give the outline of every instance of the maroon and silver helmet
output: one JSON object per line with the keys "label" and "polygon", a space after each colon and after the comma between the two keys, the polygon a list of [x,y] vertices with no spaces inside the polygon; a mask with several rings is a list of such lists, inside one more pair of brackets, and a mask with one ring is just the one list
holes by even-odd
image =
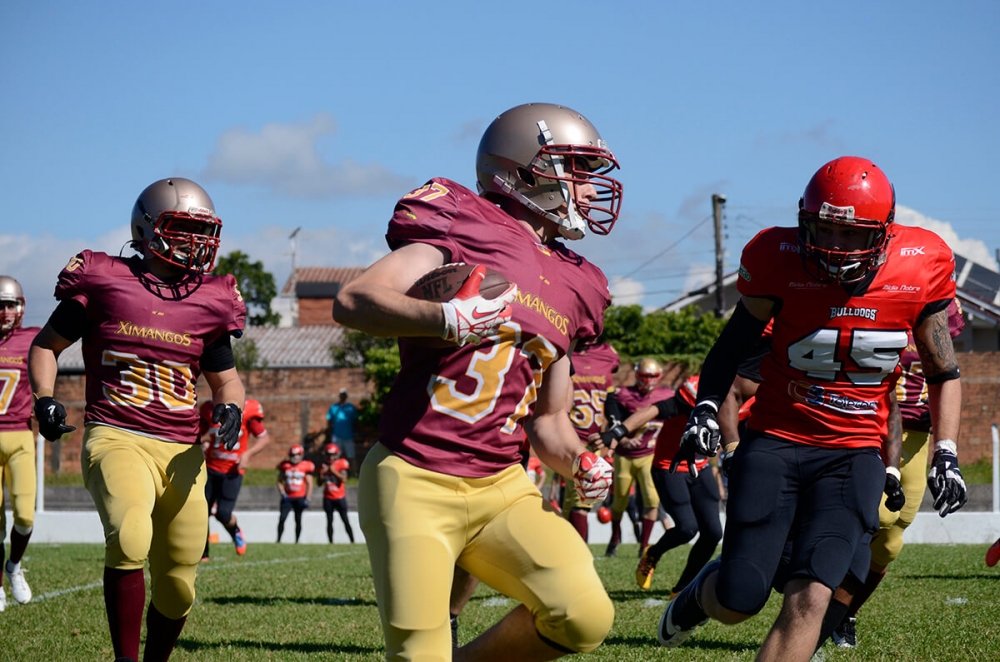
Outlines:
{"label": "maroon and silver helmet", "polygon": [[133,208],[131,222],[132,240],[145,256],[154,256],[170,264],[195,272],[208,272],[213,269],[220,242],[222,222],[215,214],[213,202],[205,190],[193,181],[182,178],[171,178],[157,181],[147,187],[139,196]]}
{"label": "maroon and silver helmet", "polygon": [[657,388],[662,378],[662,368],[659,362],[651,358],[642,358],[635,366],[636,379],[638,388],[642,393],[647,394],[651,392]]}
{"label": "maroon and silver helmet", "polygon": [[[596,234],[605,235],[610,232],[619,214],[622,197],[622,184],[607,174],[620,166],[594,126],[580,113],[562,106],[544,103],[530,103],[515,107],[499,115],[486,130],[479,145],[476,162],[478,184],[481,194],[509,197],[557,224],[563,237],[574,240],[584,238],[587,227]],[[576,186],[592,185],[598,195],[592,200],[577,199]]]}
{"label": "maroon and silver helmet", "polygon": [[5,304],[0,309],[0,333],[5,334],[20,327],[23,319],[25,304],[23,291],[18,281],[12,277],[5,275],[0,275],[0,301]]}

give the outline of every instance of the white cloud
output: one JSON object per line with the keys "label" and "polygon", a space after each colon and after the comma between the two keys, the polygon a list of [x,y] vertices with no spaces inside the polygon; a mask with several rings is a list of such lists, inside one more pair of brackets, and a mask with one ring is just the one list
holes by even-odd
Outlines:
{"label": "white cloud", "polygon": [[896,222],[905,225],[922,227],[932,231],[939,235],[955,253],[970,260],[995,271],[1000,270],[996,261],[987,245],[982,240],[971,238],[961,239],[952,227],[950,223],[925,216],[910,208],[897,204],[896,215]]}
{"label": "white cloud", "polygon": [[362,164],[346,157],[335,163],[325,162],[317,148],[318,140],[336,133],[336,121],[327,113],[318,113],[309,120],[299,123],[270,123],[255,134],[244,127],[235,127],[226,131],[220,136],[201,176],[208,181],[220,181],[232,184],[261,186],[273,192],[292,197],[317,198],[394,194],[414,187],[415,179],[392,172],[380,164]]}
{"label": "white cloud", "polygon": [[645,288],[643,284],[637,281],[619,276],[613,276],[609,283],[609,287],[612,297],[614,305],[629,305],[641,303],[645,293]]}

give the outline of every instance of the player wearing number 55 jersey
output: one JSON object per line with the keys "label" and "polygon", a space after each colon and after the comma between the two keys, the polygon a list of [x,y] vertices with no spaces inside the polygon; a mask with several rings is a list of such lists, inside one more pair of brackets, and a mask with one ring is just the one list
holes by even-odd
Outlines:
{"label": "player wearing number 55 jersey", "polygon": [[832,593],[848,572],[865,577],[869,536],[877,529],[881,493],[899,482],[888,478],[880,450],[886,438],[890,398],[900,372],[900,358],[912,328],[927,380],[936,445],[935,464],[945,482],[958,474],[954,440],[958,437],[961,388],[945,310],[955,295],[953,255],[945,243],[930,230],[894,225],[895,193],[884,173],[867,159],[843,157],[824,165],[811,179],[800,201],[799,228],[773,228],[760,232],[743,250],[738,285],[743,298],[703,365],[696,404],[681,442],[680,458],[715,454],[719,444],[718,409],[730,388],[740,360],[750,353],[769,319],[773,319],[772,348],[761,364],[761,378],[746,431],[731,462],[726,527],[720,560],[712,562],[669,604],[660,622],[659,639],[666,646],[676,646],[710,616],[730,625],[754,616],[766,603],[772,586],[784,592],[782,611],[761,647],[758,660],[810,660]]}
{"label": "player wearing number 55 jersey", "polygon": [[[435,179],[399,200],[386,236],[393,251],[340,291],[334,305],[334,318],[348,326],[381,336],[441,337],[455,342],[453,348],[433,349],[400,339],[401,370],[384,404],[379,443],[368,453],[360,471],[359,518],[366,537],[386,643],[387,660],[450,660],[449,596],[455,565],[519,603],[500,623],[454,654],[456,660],[545,660],[595,649],[611,629],[614,609],[594,569],[593,556],[570,524],[553,511],[519,465],[525,432],[543,463],[570,480],[589,502],[605,498],[610,485],[610,465],[583,448],[568,416],[573,400],[568,356],[576,339],[599,337],[610,299],[604,274],[557,239],[580,239],[587,230],[606,235],[618,215],[622,186],[608,175],[618,164],[593,125],[576,111],[550,104],[523,104],[500,115],[488,127],[480,144],[476,167],[482,196],[451,180]],[[450,262],[463,262],[495,269],[515,285],[496,300],[482,297],[475,279],[443,304],[404,295],[422,274]]]}
{"label": "player wearing number 55 jersey", "polygon": [[138,660],[145,592],[143,569],[148,558],[151,590],[144,661],[168,659],[195,598],[194,582],[208,524],[205,461],[199,441],[199,421],[195,385],[202,372],[211,388],[220,438],[232,449],[239,435],[244,394],[229,339],[242,333],[246,308],[232,276],[210,276],[222,227],[208,194],[193,181],[177,178],[157,181],[140,193],[132,212],[132,246],[141,255],[123,258],[87,250],[72,258],[59,275],[55,294],[60,303],[31,347],[29,369],[41,434],[51,440],[74,428],[67,425],[65,408],[53,398],[59,353],[78,339],[82,339],[86,378],[85,428],[81,461],[84,480],[99,513],[105,532],[104,594],[115,657]]}

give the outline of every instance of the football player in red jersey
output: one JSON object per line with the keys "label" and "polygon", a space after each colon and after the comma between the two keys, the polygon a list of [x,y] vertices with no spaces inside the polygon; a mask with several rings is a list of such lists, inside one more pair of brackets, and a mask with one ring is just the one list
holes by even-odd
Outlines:
{"label": "football player in red jersey", "polygon": [[[9,582],[14,600],[22,604],[29,603],[33,595],[25,578],[21,562],[33,529],[36,492],[35,442],[31,429],[32,397],[27,375],[28,353],[32,341],[39,331],[37,327],[21,328],[26,303],[20,284],[12,276],[0,275],[0,564],[4,565],[3,575]],[[3,543],[7,531],[3,489],[6,484],[12,502],[13,518],[10,555],[4,564],[5,549]],[[6,595],[0,580],[0,612],[6,607]]]}
{"label": "football player in red jersey", "polygon": [[288,458],[282,461],[278,466],[277,487],[281,498],[279,520],[277,530],[277,543],[281,542],[286,520],[290,512],[295,511],[295,543],[299,542],[302,529],[302,513],[308,508],[314,485],[313,475],[316,467],[312,461],[304,459],[304,446],[296,444],[289,448]]}
{"label": "football player in red jersey", "polygon": [[[239,439],[235,447],[228,450],[218,434],[220,424],[211,422],[215,406],[211,400],[201,404],[199,431],[206,458],[207,479],[206,484],[206,498],[210,515],[214,506],[216,520],[222,524],[232,538],[237,554],[242,556],[246,553],[247,543],[233,512],[240,490],[244,473],[249,460],[265,448],[271,440],[264,425],[264,411],[258,400],[247,398],[245,402]],[[201,561],[206,563],[209,559],[209,544],[207,539]],[[251,433],[254,437],[254,444],[248,444]]]}
{"label": "football player in red jersey", "polygon": [[30,349],[29,370],[40,434],[52,441],[74,428],[65,424],[66,409],[53,397],[60,352],[82,337],[86,380],[85,428],[81,458],[83,477],[105,529],[104,595],[115,657],[137,660],[145,601],[144,567],[148,558],[152,596],[146,619],[145,661],[168,660],[196,596],[194,582],[209,518],[205,498],[205,459],[198,437],[199,420],[195,384],[203,372],[214,399],[213,420],[221,424],[219,435],[230,448],[238,441],[245,392],[236,368],[229,337],[242,335],[246,308],[233,276],[211,276],[222,224],[206,191],[188,179],[174,178],[156,181],[141,192],[131,212],[132,246],[140,255],[124,258],[86,250],[71,259],[59,276],[54,295],[60,302]]}
{"label": "football player in red jersey", "polygon": [[886,437],[891,398],[900,370],[899,361],[911,328],[927,381],[935,444],[932,474],[942,477],[930,487],[949,509],[961,507],[956,449],[961,400],[958,366],[947,327],[947,307],[956,294],[952,250],[932,231],[893,224],[896,195],[884,172],[865,158],[843,157],[824,165],[810,180],[801,199],[798,228],[773,228],[762,231],[743,249],[738,284],[742,299],[702,367],[698,398],[675,461],[716,454],[720,438],[717,411],[732,384],[740,360],[750,353],[768,321],[773,318],[772,351],[761,362],[762,377],[747,427],[729,471],[727,520],[721,557],[708,565],[665,609],[657,637],[668,648],[680,644],[710,617],[728,624],[740,622],[761,611],[773,586],[784,593],[782,610],[759,651],[758,660],[810,660],[832,595],[849,570],[862,577],[866,571],[868,535],[877,528],[881,493],[891,485],[880,450]]}
{"label": "football player in red jersey", "polygon": [[319,479],[323,486],[324,507],[327,523],[327,535],[330,543],[334,543],[334,533],[333,512],[338,513],[348,535],[350,542],[354,544],[354,533],[348,518],[348,510],[346,494],[346,483],[350,466],[349,461],[341,456],[341,451],[336,444],[330,443],[325,446],[325,460],[319,471]]}
{"label": "football player in red jersey", "polygon": [[[595,649],[611,630],[614,608],[595,571],[592,554],[570,524],[549,508],[520,465],[524,429],[543,464],[573,481],[587,503],[604,499],[610,486],[611,466],[582,447],[568,416],[573,401],[568,356],[576,339],[599,337],[610,298],[604,273],[558,241],[609,232],[618,216],[622,186],[609,175],[619,165],[594,126],[575,110],[536,102],[502,112],[485,131],[476,157],[480,195],[449,179],[434,179],[398,201],[386,236],[392,251],[339,291],[333,313],[339,323],[379,336],[400,336],[401,370],[385,402],[379,439],[361,466],[359,516],[366,537],[386,644],[386,659],[448,659],[451,641],[447,609],[455,564],[520,604],[491,629],[456,652],[455,659],[485,661],[497,659],[544,660]],[[453,300],[438,304],[404,295],[420,276],[448,262],[463,262],[495,269],[516,285],[494,300],[478,295],[478,268]],[[413,336],[442,337],[455,343],[450,349],[428,349],[405,339]]]}
{"label": "football player in red jersey", "polygon": [[675,526],[665,532],[655,544],[643,550],[636,572],[636,581],[640,588],[649,589],[656,566],[661,556],[669,550],[689,542],[697,535],[698,539],[689,551],[687,564],[671,592],[673,596],[686,586],[710,559],[722,537],[722,526],[719,505],[721,498],[719,482],[707,459],[699,455],[691,469],[686,461],[674,472],[669,471],[671,460],[678,450],[681,437],[689,414],[694,407],[699,377],[695,375],[688,378],[672,396],[641,408],[607,431],[594,436],[602,445],[615,449],[617,444],[654,419],[662,421],[653,455],[652,478],[660,500]]}
{"label": "football player in red jersey", "polygon": [[[883,579],[891,562],[898,558],[904,543],[903,536],[906,529],[913,521],[923,499],[928,480],[925,472],[928,465],[929,446],[928,442],[931,435],[931,412],[928,400],[928,389],[916,345],[911,334],[901,360],[901,376],[896,385],[896,395],[902,426],[901,455],[898,468],[900,487],[901,507],[895,507],[884,497],[879,509],[879,529],[870,543],[871,559],[867,577],[855,578],[849,573],[836,592],[835,599],[849,605],[846,615],[833,633],[833,640],[838,646],[854,648],[857,644],[856,623],[857,613]],[[959,302],[956,298],[948,307],[948,329],[952,338],[958,338],[964,327],[964,319]],[[935,506],[943,517],[952,511],[947,499],[939,492]],[[965,486],[962,480],[960,501],[965,502]]]}
{"label": "football player in red jersey", "polygon": [[[629,495],[634,483],[641,494],[643,505],[640,539],[640,554],[648,545],[650,536],[657,519],[660,502],[652,475],[653,459],[657,438],[664,423],[658,419],[652,419],[637,427],[629,437],[618,442],[614,450],[614,500],[612,504],[612,535],[605,552],[605,556],[614,556],[621,539],[621,520],[629,504]],[[662,378],[662,367],[656,359],[644,358],[635,365],[636,384],[616,390],[616,399],[623,416],[628,416],[658,401],[664,400],[674,395],[673,389],[659,385]]]}
{"label": "football player in red jersey", "polygon": [[[570,417],[583,447],[590,447],[589,435],[605,430],[613,416],[620,418],[615,402],[613,377],[620,365],[620,359],[616,350],[609,343],[596,339],[591,342],[579,342],[572,356],[574,399]],[[589,531],[588,516],[593,505],[582,503],[575,490],[565,490],[562,509],[563,514],[580,534],[584,541],[588,541]]]}

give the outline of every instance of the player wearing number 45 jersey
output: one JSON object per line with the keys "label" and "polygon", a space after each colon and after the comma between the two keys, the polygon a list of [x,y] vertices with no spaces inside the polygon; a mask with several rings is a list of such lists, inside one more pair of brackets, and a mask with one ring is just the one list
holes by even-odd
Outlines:
{"label": "player wearing number 45 jersey", "polygon": [[218,246],[221,225],[207,192],[190,180],[177,178],[155,181],[139,195],[132,212],[132,246],[140,255],[123,258],[87,250],[72,258],[59,275],[54,295],[60,302],[30,349],[29,374],[36,398],[35,411],[41,434],[52,441],[75,428],[66,424],[66,409],[53,397],[60,353],[78,339],[82,339],[86,378],[85,428],[81,458],[84,481],[101,518],[105,536],[104,597],[115,657],[138,660],[145,595],[144,565],[149,561],[151,599],[146,620],[147,633],[143,661],[168,660],[195,598],[194,583],[208,525],[205,460],[198,438],[199,424],[195,384],[203,372],[216,405],[211,418],[220,425],[218,436],[230,450],[238,440],[245,392],[236,369],[229,337],[242,334],[246,309],[233,277],[210,276]]}
{"label": "player wearing number 45 jersey", "polygon": [[675,647],[710,617],[728,624],[740,622],[761,611],[773,586],[784,593],[782,610],[761,647],[757,660],[805,661],[812,657],[831,596],[848,571],[863,578],[868,568],[868,541],[877,527],[882,489],[895,491],[899,481],[888,478],[880,450],[886,437],[891,395],[900,372],[899,362],[911,328],[927,381],[935,444],[934,469],[942,478],[931,490],[952,495],[948,480],[959,476],[954,440],[958,436],[961,388],[945,310],[955,295],[953,255],[943,241],[929,230],[894,225],[895,194],[883,171],[866,159],[846,156],[824,165],[811,179],[800,201],[799,228],[771,228],[760,233],[743,249],[738,284],[742,300],[703,365],[697,400],[676,460],[716,454],[720,437],[717,413],[743,357],[750,354],[767,321],[773,318],[772,348],[761,364],[761,378],[746,431],[731,461],[726,525],[721,558],[710,563],[666,608],[657,633],[662,644]]}
{"label": "player wearing number 45 jersey", "polygon": [[[450,660],[449,596],[455,564],[520,604],[492,628],[454,654],[458,660],[544,660],[595,649],[610,631],[614,608],[594,569],[592,554],[571,525],[553,511],[520,466],[524,430],[543,463],[572,481],[587,503],[605,498],[610,485],[611,466],[582,447],[568,416],[573,400],[568,356],[576,339],[599,337],[610,299],[604,274],[558,240],[582,238],[587,229],[606,235],[617,218],[622,186],[608,175],[618,164],[593,125],[575,110],[549,104],[523,104],[500,115],[487,127],[476,158],[481,196],[450,180],[436,179],[400,199],[386,236],[393,251],[340,291],[333,307],[337,321],[375,335],[400,337],[401,370],[385,402],[379,442],[367,455],[360,470],[359,519],[366,537],[389,660]],[[482,297],[474,279],[451,301],[437,303],[404,296],[422,274],[451,261],[494,268],[515,285],[495,300]],[[413,336],[442,337],[456,343],[449,349],[429,349],[406,340]]]}

